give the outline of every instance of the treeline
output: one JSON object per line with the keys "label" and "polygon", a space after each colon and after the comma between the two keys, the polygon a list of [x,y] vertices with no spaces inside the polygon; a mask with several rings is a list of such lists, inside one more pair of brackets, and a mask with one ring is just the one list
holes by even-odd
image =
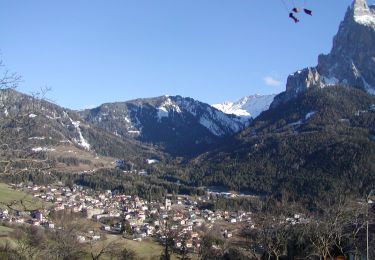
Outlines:
{"label": "treeline", "polygon": [[250,198],[246,197],[234,198],[224,198],[219,196],[211,195],[208,201],[199,205],[200,209],[208,209],[214,211],[220,210],[223,211],[233,211],[258,212],[262,211],[263,202],[265,201],[265,198],[256,198],[258,197]]}
{"label": "treeline", "polygon": [[107,170],[103,169],[89,175],[81,175],[73,181],[76,183],[96,190],[114,190],[131,195],[137,195],[143,198],[151,200],[163,200],[167,194],[204,195],[204,190],[189,186],[176,184],[153,176],[137,176],[139,175],[125,173],[120,170],[115,169]]}
{"label": "treeline", "polygon": [[140,176],[136,174],[126,173],[118,169],[101,169],[93,173],[87,174],[71,174],[55,172],[45,173],[47,172],[38,172],[38,171],[25,173],[1,175],[0,177],[0,181],[11,183],[32,183],[40,185],[46,185],[60,182],[65,185],[70,186],[74,184],[81,185],[94,190],[110,190],[129,195],[136,195],[148,200],[158,201],[164,199],[167,194],[201,195],[202,195],[206,192],[202,189],[193,187],[180,184],[180,185],[159,178],[154,176]]}

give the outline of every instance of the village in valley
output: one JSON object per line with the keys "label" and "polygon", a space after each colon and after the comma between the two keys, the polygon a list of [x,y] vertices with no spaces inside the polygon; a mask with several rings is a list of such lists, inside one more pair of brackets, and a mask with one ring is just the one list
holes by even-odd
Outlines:
{"label": "village in valley", "polygon": [[[154,239],[162,244],[166,237],[165,225],[168,221],[168,230],[175,233],[174,247],[178,249],[184,246],[191,252],[198,252],[203,231],[219,228],[224,239],[231,239],[239,233],[243,225],[249,225],[254,228],[251,212],[236,211],[236,212],[203,210],[198,208],[198,204],[209,199],[209,195],[197,197],[183,196],[167,196],[163,202],[149,201],[142,199],[137,196],[130,196],[109,191],[99,192],[75,185],[71,188],[62,185],[51,185],[45,186],[20,184],[13,184],[11,188],[32,194],[34,198],[44,201],[42,208],[24,211],[4,208],[0,211],[0,220],[14,224],[29,224],[35,226],[39,226],[49,229],[56,229],[61,228],[49,218],[51,214],[66,211],[77,214],[91,222],[98,223],[97,230],[90,230],[77,236],[78,241],[84,243],[90,241],[101,240],[103,234],[110,234],[141,242],[145,239]],[[220,196],[235,196],[235,194],[224,193]]]}
{"label": "village in valley", "polygon": [[[142,199],[137,196],[131,196],[110,191],[100,192],[74,185],[70,188],[62,185],[51,185],[45,186],[21,184],[11,185],[13,189],[32,194],[33,198],[43,201],[43,207],[31,210],[12,210],[12,207],[0,209],[0,220],[11,225],[26,224],[48,229],[57,229],[62,228],[53,222],[50,216],[60,212],[68,212],[79,215],[83,219],[96,224],[92,229],[77,235],[77,241],[84,243],[105,239],[103,235],[109,234],[140,242],[144,240],[152,240],[164,244],[167,237],[173,233],[174,250],[187,250],[192,253],[198,252],[201,245],[201,239],[204,234],[214,229],[221,233],[222,238],[226,240],[234,240],[239,239],[240,233],[244,226],[252,228],[256,228],[252,219],[254,215],[250,212],[240,211],[213,211],[206,209],[199,209],[198,205],[210,199],[211,192],[204,196],[193,197],[189,196],[167,196],[163,202],[149,201]],[[292,225],[303,219],[297,214],[292,218],[287,219]],[[216,193],[215,196],[236,197],[235,193]]]}

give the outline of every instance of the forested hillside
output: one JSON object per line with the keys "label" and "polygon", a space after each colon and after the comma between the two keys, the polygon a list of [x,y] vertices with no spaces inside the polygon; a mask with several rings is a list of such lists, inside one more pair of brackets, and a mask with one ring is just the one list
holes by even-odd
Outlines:
{"label": "forested hillside", "polygon": [[375,180],[375,144],[374,140],[375,118],[375,98],[359,90],[337,86],[323,89],[311,89],[298,97],[276,108],[271,109],[263,113],[245,130],[236,136],[235,140],[225,145],[220,149],[203,155],[193,160],[189,166],[189,178],[193,184],[216,185],[222,185],[237,190],[244,190],[255,193],[266,193],[276,195],[285,192],[293,194],[295,198],[302,199],[323,196],[339,193],[353,193],[357,195],[364,193]]}

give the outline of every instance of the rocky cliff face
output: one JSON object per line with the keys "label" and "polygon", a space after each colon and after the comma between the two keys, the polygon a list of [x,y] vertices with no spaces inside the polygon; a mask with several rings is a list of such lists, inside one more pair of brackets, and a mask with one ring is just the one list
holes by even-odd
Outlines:
{"label": "rocky cliff face", "polygon": [[275,102],[271,105],[274,106],[283,103],[295,97],[300,93],[311,87],[324,87],[332,85],[340,85],[358,88],[366,91],[371,94],[375,94],[375,6],[368,6],[365,0],[355,0],[352,5],[348,8],[344,19],[341,23],[337,35],[334,37],[332,51],[326,55],[320,55],[318,59],[318,65],[313,68],[307,68],[290,75],[287,81],[286,91],[282,94],[275,98]]}

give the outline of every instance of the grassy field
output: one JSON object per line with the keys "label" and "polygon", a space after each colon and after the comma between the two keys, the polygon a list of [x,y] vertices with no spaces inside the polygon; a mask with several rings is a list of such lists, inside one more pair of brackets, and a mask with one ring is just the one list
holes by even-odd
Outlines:
{"label": "grassy field", "polygon": [[162,247],[158,244],[153,241],[144,241],[140,242],[129,240],[127,240],[123,239],[124,247],[131,249],[136,252],[137,255],[142,258],[150,258],[154,256],[160,256],[160,255],[162,251]]}
{"label": "grassy field", "polygon": [[94,170],[101,168],[113,168],[114,166],[113,162],[116,160],[115,158],[102,156],[97,156],[91,152],[82,150],[75,147],[71,145],[58,145],[60,146],[54,147],[55,151],[49,152],[56,157],[69,158],[73,157],[80,160],[84,160],[92,163],[89,164],[80,163],[77,165],[68,165],[65,163],[58,162],[54,167],[54,170],[61,172],[71,173],[87,171]]}
{"label": "grassy field", "polygon": [[2,246],[8,243],[13,243],[11,239],[8,236],[9,233],[13,231],[13,230],[14,229],[3,226],[0,225],[0,246]]}
{"label": "grassy field", "polygon": [[151,240],[145,240],[141,242],[125,239],[120,236],[114,235],[107,235],[107,241],[111,241],[115,243],[120,245],[125,248],[133,250],[136,253],[138,257],[146,259],[150,259],[155,256],[160,256],[162,251],[162,247],[158,244],[155,242]]}
{"label": "grassy field", "polygon": [[0,226],[0,236],[4,236],[8,235],[11,231],[14,231],[12,230],[14,229],[3,226]]}
{"label": "grassy field", "polygon": [[13,201],[18,201],[16,205],[13,207],[22,211],[23,207],[19,201],[24,200],[24,203],[25,207],[30,210],[30,209],[34,209],[43,207],[44,205],[41,200],[34,199],[31,195],[24,192],[12,189],[9,185],[2,183],[0,183],[0,208],[5,209],[8,207],[5,204],[9,203]]}
{"label": "grassy field", "polygon": [[[142,259],[148,260],[153,258],[154,257],[158,257],[161,255],[163,248],[161,245],[154,241],[150,239],[151,240],[144,240],[141,242],[125,239],[115,235],[107,235],[107,239],[110,241],[113,241],[119,244],[125,248],[132,250]],[[175,256],[177,255],[172,255],[172,260],[176,260],[179,259]],[[192,259],[196,259],[193,256]]]}

